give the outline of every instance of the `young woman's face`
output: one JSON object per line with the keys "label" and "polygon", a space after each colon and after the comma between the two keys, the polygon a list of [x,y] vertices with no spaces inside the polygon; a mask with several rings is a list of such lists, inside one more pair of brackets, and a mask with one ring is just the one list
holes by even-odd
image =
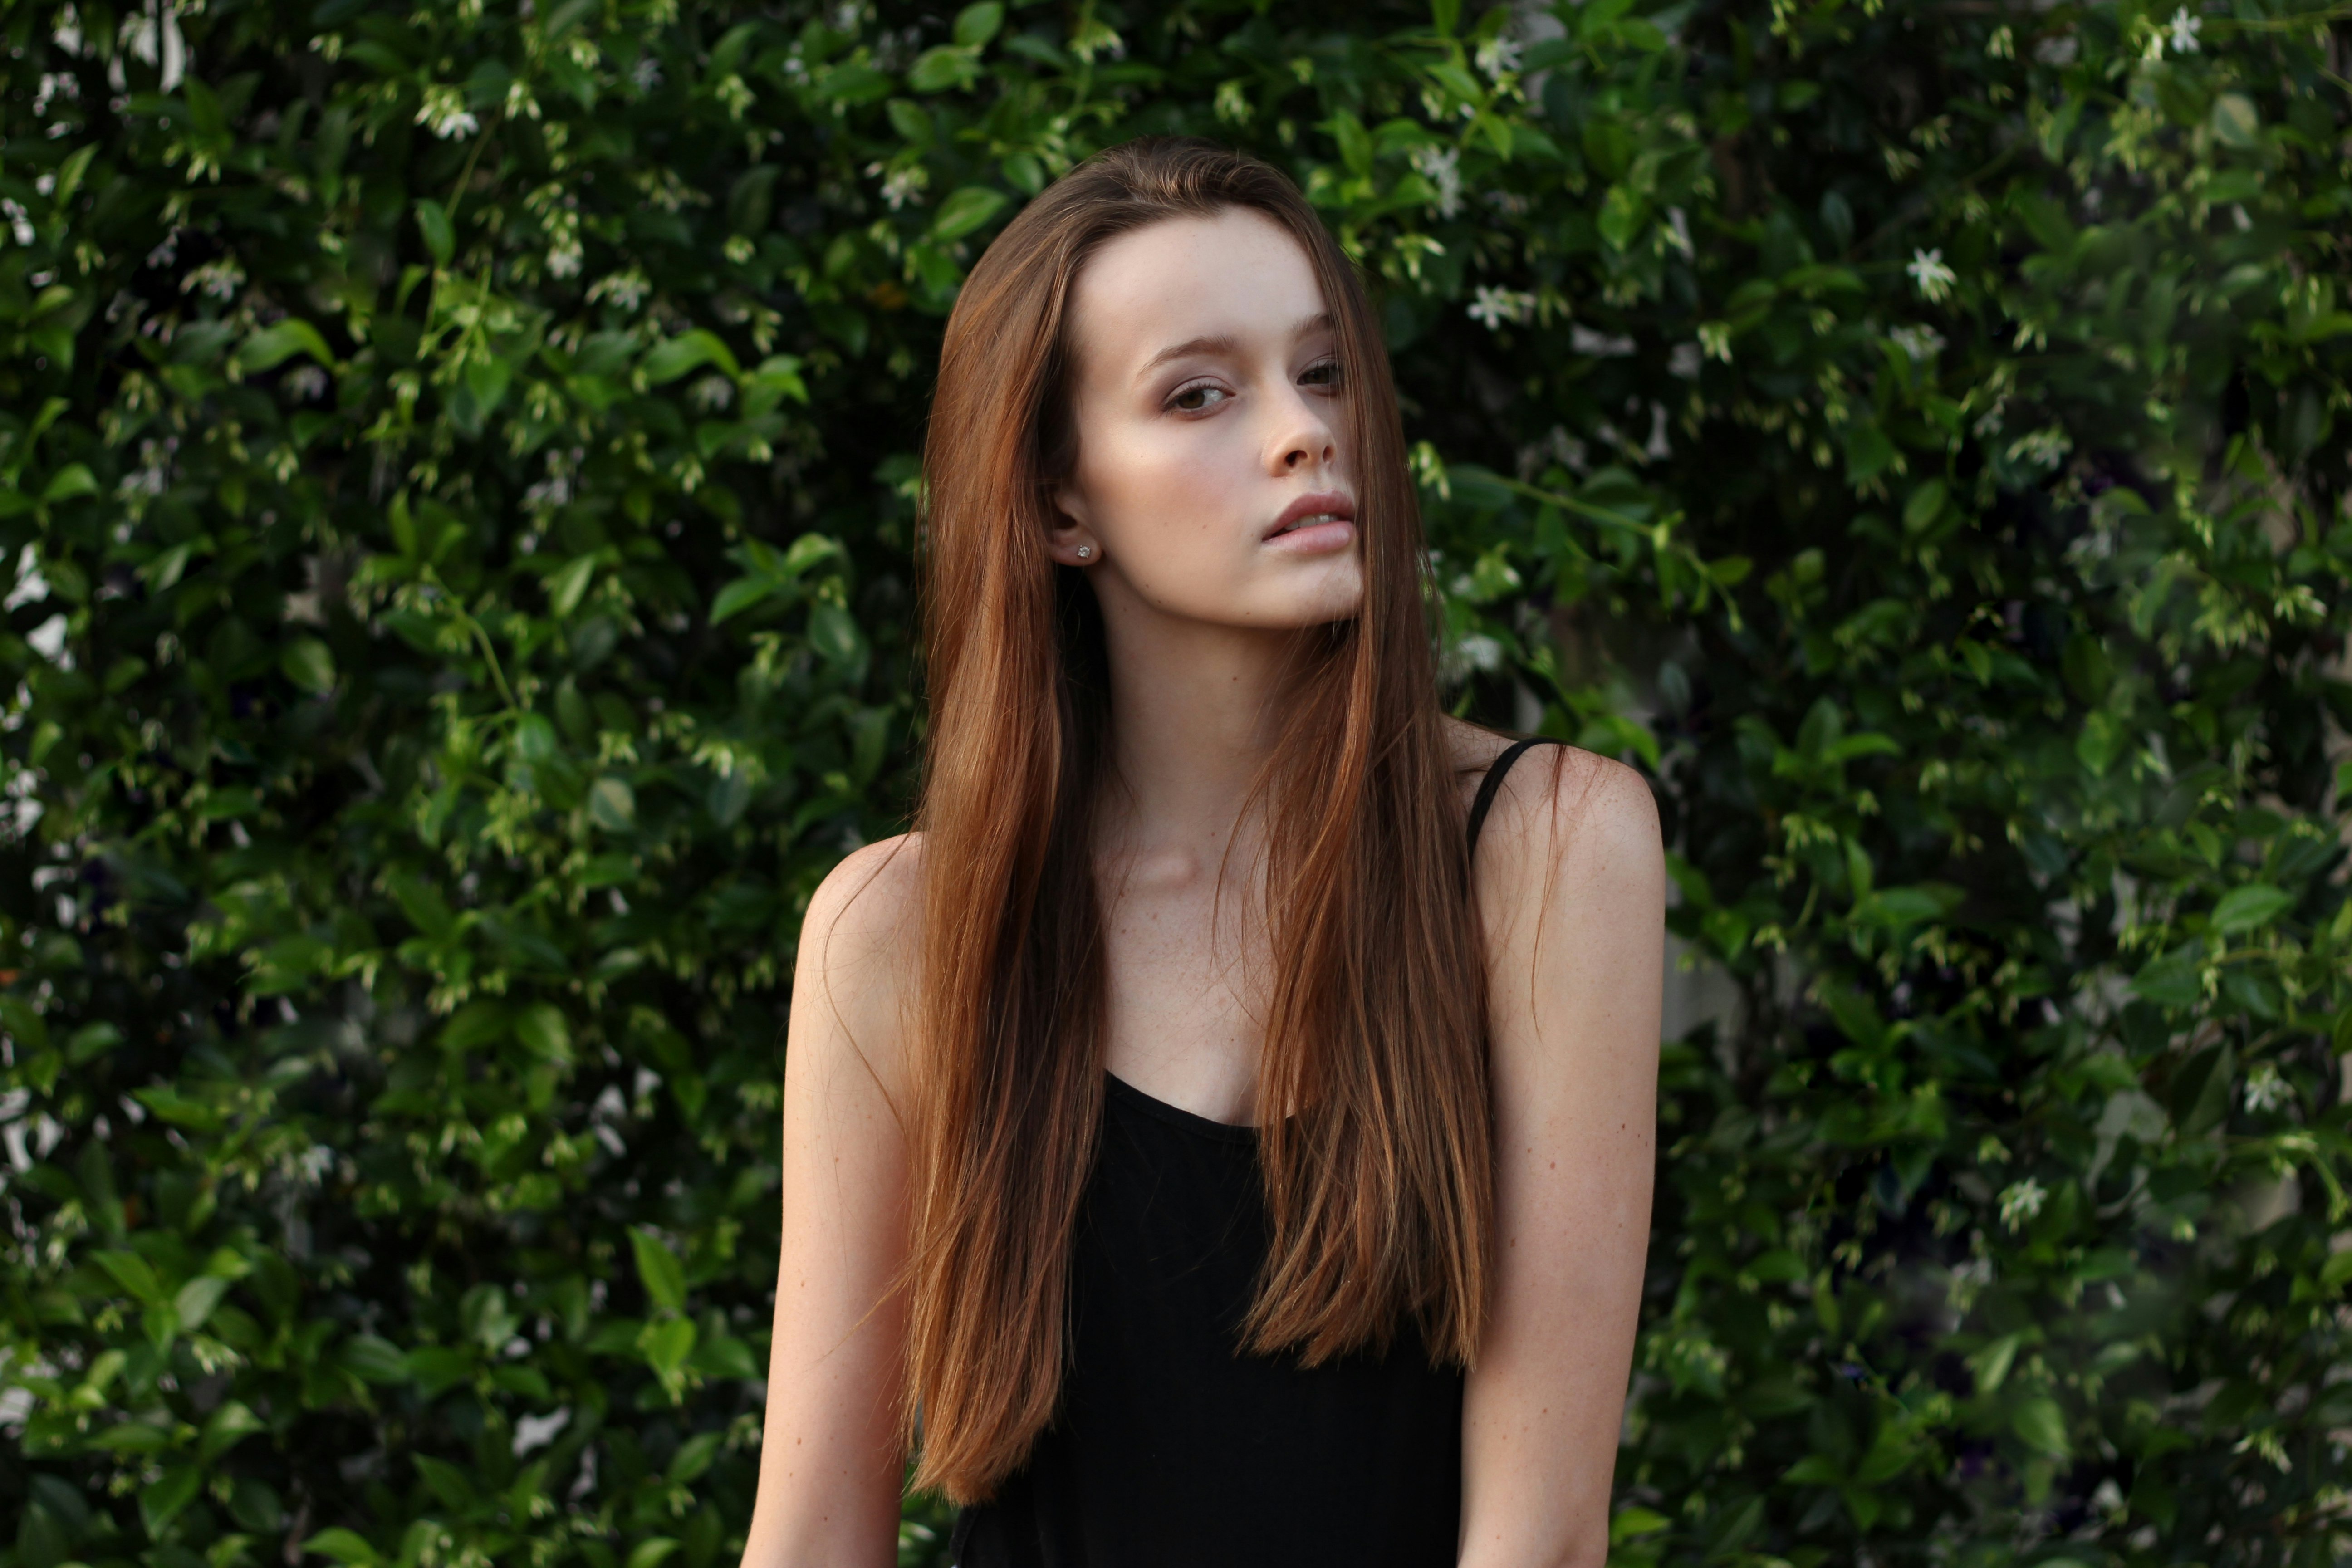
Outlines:
{"label": "young woman's face", "polygon": [[1055,559],[1089,570],[1105,599],[1129,595],[1166,615],[1237,627],[1287,630],[1354,616],[1364,593],[1349,457],[1341,443],[1347,396],[1328,308],[1303,248],[1274,221],[1251,208],[1231,208],[1213,216],[1169,219],[1118,237],[1089,258],[1074,287],[1072,417],[1076,434],[1076,465],[1055,497],[1064,519],[1051,539]]}

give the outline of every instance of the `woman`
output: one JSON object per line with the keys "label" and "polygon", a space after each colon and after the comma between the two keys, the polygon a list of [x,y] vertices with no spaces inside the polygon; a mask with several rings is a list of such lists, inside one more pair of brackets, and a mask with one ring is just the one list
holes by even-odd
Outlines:
{"label": "woman", "polygon": [[968,1564],[1600,1564],[1648,1226],[1663,915],[1663,863],[1652,797],[1629,769],[1561,747],[1513,769],[1520,747],[1444,716],[1434,686],[1419,521],[1381,339],[1355,274],[1293,185],[1265,163],[1201,142],[1151,139],[1092,158],[1034,201],[976,265],[948,327],[927,455],[928,773],[915,832],[851,855],[814,898],[800,948],[785,1069],[782,1268],[751,1568],[893,1563],[902,1469],[963,1505],[956,1549]]}

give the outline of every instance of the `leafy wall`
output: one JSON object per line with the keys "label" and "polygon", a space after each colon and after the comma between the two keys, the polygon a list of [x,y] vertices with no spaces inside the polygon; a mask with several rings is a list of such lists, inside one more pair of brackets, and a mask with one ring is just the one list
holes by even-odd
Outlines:
{"label": "leafy wall", "polygon": [[[1605,0],[1481,15],[1397,4],[718,5],[595,0],[15,5],[0,12],[0,1563],[656,1563],[730,1562],[749,1509],[770,1298],[783,987],[806,895],[841,852],[898,821],[913,775],[909,489],[934,343],[964,268],[1018,202],[1088,149],[1149,129],[1220,135],[1292,169],[1380,287],[1442,570],[1447,667],[1462,711],[1635,758],[1656,781],[1675,855],[1676,931],[1738,986],[1739,1007],[1666,1048],[1661,1200],[1614,1535],[1624,1564],[2329,1563],[2352,1551],[2347,1517],[2347,786],[2352,44],[2343,6],[1924,0]],[[903,1552],[930,1562],[938,1515],[916,1502]]]}

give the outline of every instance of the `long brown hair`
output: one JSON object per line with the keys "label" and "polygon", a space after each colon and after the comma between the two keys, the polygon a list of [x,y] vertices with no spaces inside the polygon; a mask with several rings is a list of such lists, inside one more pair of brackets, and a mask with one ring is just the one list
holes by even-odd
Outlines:
{"label": "long brown hair", "polygon": [[1347,451],[1356,483],[1366,591],[1357,616],[1302,637],[1307,652],[1255,796],[1265,809],[1266,930],[1273,961],[1256,1100],[1271,1247],[1243,1336],[1253,1352],[1295,1353],[1309,1363],[1388,1342],[1410,1316],[1435,1357],[1467,1365],[1477,1351],[1487,1285],[1493,1186],[1482,965],[1470,917],[1464,821],[1437,700],[1421,525],[1383,343],[1355,270],[1292,183],[1266,163],[1207,142],[1153,137],[1090,157],[1027,205],[975,265],[948,325],[925,457],[924,610],[929,709],[927,773],[919,813],[927,900],[913,1084],[908,1420],[920,1423],[918,1486],[960,1501],[984,1499],[1022,1460],[1055,1410],[1064,1362],[1069,1249],[1103,1106],[1106,980],[1101,904],[1091,865],[1093,812],[1108,771],[1108,680],[1092,588],[1047,556],[1053,488],[1075,457],[1068,419],[1071,287],[1089,255],[1113,237],[1171,217],[1250,207],[1279,223],[1306,251],[1336,323]]}

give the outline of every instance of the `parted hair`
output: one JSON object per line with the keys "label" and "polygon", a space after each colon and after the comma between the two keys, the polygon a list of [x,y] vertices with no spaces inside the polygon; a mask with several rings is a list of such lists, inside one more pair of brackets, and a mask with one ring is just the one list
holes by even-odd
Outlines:
{"label": "parted hair", "polygon": [[1437,696],[1422,526],[1381,336],[1356,270],[1289,178],[1264,162],[1202,141],[1153,137],[1109,149],[1079,163],[1016,216],[975,265],[948,323],[926,447],[921,556],[929,749],[917,818],[926,887],[912,1081],[908,1438],[919,1447],[915,1485],[963,1503],[989,1498],[1054,1415],[1066,1353],[1070,1249],[1103,1110],[1107,987],[1103,914],[1091,854],[1095,805],[1109,781],[1108,683],[1098,609],[1083,574],[1050,559],[1054,490],[1076,457],[1070,412],[1073,285],[1091,254],[1114,237],[1167,219],[1252,208],[1292,235],[1309,259],[1335,323],[1341,391],[1337,416],[1354,482],[1366,591],[1355,616],[1304,636],[1282,700],[1279,740],[1252,794],[1265,822],[1265,1021],[1257,1093],[1269,1251],[1242,1335],[1252,1353],[1295,1355],[1309,1364],[1388,1346],[1409,1320],[1437,1359],[1467,1366],[1476,1354],[1488,1286],[1493,1205],[1483,969],[1470,918],[1465,829]]}

